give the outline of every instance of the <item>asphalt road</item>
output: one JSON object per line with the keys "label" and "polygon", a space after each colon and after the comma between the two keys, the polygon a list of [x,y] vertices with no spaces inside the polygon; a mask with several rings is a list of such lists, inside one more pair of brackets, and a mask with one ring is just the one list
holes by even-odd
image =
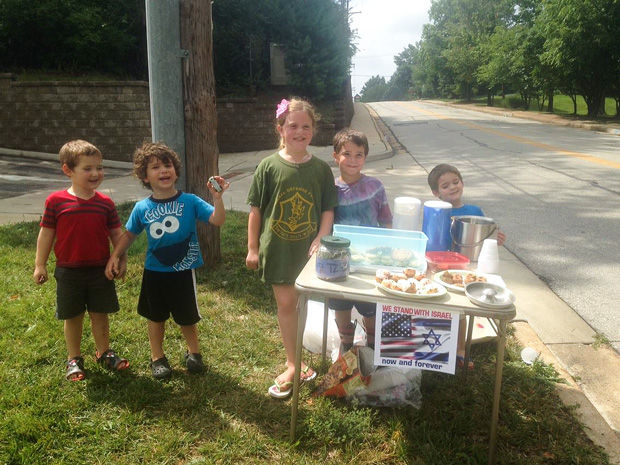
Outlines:
{"label": "asphalt road", "polygon": [[456,164],[465,179],[464,201],[482,206],[486,215],[494,218],[508,237],[506,247],[515,255],[600,334],[610,341],[616,350],[620,352],[620,287],[617,282],[620,271],[620,249],[617,238],[620,232],[620,137],[610,134],[543,124],[533,121],[469,111],[446,106],[419,102],[384,102],[371,105],[390,128],[415,164],[428,173],[437,163]]}
{"label": "asphalt road", "polygon": [[[62,172],[58,161],[36,159],[10,156],[0,154],[0,198],[8,198],[40,190],[47,190],[51,191],[61,189],[65,187],[69,184],[69,180]],[[104,171],[105,177],[109,179],[120,176],[127,175],[130,171],[126,169],[112,168],[106,167]]]}

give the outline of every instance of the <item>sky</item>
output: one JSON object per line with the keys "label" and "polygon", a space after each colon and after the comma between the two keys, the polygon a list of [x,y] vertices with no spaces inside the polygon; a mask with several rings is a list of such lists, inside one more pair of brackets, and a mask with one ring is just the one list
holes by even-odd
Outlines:
{"label": "sky", "polygon": [[421,39],[423,25],[429,22],[428,16],[431,0],[350,0],[351,18],[351,28],[357,32],[356,45],[358,50],[352,61],[352,79],[353,95],[360,92],[365,82],[373,76],[380,75],[388,81],[396,68],[393,57],[400,53],[410,44],[414,44]]}

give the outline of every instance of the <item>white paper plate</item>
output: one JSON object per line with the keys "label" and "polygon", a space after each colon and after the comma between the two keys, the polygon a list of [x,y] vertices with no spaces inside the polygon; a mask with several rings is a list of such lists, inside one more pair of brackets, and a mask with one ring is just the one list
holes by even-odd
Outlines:
{"label": "white paper plate", "polygon": [[432,287],[437,288],[438,292],[430,294],[428,293],[410,293],[392,289],[384,286],[377,282],[377,288],[387,293],[395,295],[401,297],[414,300],[425,299],[433,298],[443,296],[447,292],[445,287],[442,285],[437,283],[433,283]]}
{"label": "white paper plate", "polygon": [[452,291],[464,293],[466,288],[452,284],[444,282],[441,278],[445,273],[465,275],[471,274],[477,277],[484,277],[488,283],[489,279],[487,275],[466,270],[445,270],[434,274],[433,280],[437,283]]}

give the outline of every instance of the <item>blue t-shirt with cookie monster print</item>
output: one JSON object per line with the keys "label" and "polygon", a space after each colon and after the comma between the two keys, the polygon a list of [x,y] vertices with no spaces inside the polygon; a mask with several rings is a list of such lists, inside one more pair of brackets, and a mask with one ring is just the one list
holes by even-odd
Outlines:
{"label": "blue t-shirt with cookie monster print", "polygon": [[152,271],[167,272],[181,271],[197,268],[203,265],[202,257],[197,236],[196,225],[197,219],[207,223],[215,208],[196,195],[179,191],[174,197],[167,199],[156,199],[149,197],[136,203],[129,219],[126,224],[126,229],[134,235],[139,235],[142,231],[146,230],[148,245],[145,263],[145,268]]}

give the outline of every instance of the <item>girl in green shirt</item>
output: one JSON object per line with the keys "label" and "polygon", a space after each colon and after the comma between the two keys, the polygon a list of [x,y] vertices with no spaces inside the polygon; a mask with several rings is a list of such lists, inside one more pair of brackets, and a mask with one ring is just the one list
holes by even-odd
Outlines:
{"label": "girl in green shirt", "polygon": [[[248,225],[248,252],[245,263],[249,269],[258,269],[262,280],[272,286],[277,305],[279,326],[286,355],[286,370],[277,377],[268,392],[274,398],[287,398],[292,392],[296,340],[298,295],[293,284],[310,256],[318,249],[321,237],[330,233],[333,223],[333,210],[338,202],[337,193],[331,169],[327,163],[311,155],[307,150],[313,136],[317,117],[311,104],[301,99],[282,100],[276,110],[276,129],[280,136],[280,146],[277,152],[263,160],[257,167],[248,196],[248,203],[251,207]],[[302,363],[301,381],[308,381],[316,377],[316,372]]]}

